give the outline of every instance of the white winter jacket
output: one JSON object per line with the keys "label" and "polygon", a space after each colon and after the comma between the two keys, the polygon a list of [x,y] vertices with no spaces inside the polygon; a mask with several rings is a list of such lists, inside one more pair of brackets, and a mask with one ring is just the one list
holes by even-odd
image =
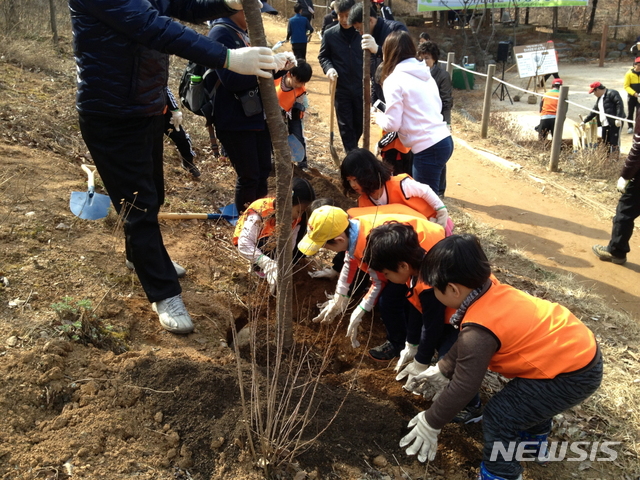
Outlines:
{"label": "white winter jacket", "polygon": [[401,142],[415,153],[423,151],[451,135],[441,113],[442,105],[437,85],[425,63],[414,58],[410,58],[399,63],[388,77],[384,80],[383,89],[386,105],[386,110],[384,114],[376,113],[376,121],[381,128],[388,132],[397,132]]}

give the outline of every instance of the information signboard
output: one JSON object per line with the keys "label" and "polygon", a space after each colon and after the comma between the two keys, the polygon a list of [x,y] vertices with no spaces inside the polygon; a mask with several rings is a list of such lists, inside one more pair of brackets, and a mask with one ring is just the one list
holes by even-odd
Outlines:
{"label": "information signboard", "polygon": [[555,49],[553,42],[548,42],[544,44],[540,44],[520,46],[514,46],[513,51],[515,56],[520,78],[525,78],[549,74],[558,72],[558,67]]}

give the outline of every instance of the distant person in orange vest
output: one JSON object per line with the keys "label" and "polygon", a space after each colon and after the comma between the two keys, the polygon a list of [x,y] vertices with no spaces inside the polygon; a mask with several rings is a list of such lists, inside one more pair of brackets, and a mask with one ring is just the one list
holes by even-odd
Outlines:
{"label": "distant person in orange vest", "polygon": [[632,122],[635,116],[635,111],[638,106],[638,98],[640,95],[640,57],[636,57],[632,68],[626,72],[624,79],[624,88],[628,96],[627,104],[628,112],[627,121],[628,119],[628,127],[627,134],[632,134],[634,130]]}
{"label": "distant person in orange vest", "polygon": [[294,135],[303,147],[305,151],[304,159],[297,165],[303,169],[307,168],[306,144],[303,131],[303,119],[307,101],[307,93],[305,85],[312,77],[312,66],[303,59],[297,58],[297,65],[287,72],[285,75],[274,80],[277,94],[280,106],[284,113],[285,117],[285,122],[288,128],[288,133]]}
{"label": "distant person in orange vest", "polygon": [[[238,253],[253,264],[253,270],[259,277],[267,279],[273,293],[275,290],[277,279],[277,263],[274,257],[275,251],[275,242],[273,238],[276,226],[276,203],[274,197],[267,197],[253,201],[241,215],[235,227],[232,242],[238,249]],[[295,259],[297,251],[295,247],[305,231],[306,223],[306,210],[315,199],[315,193],[313,188],[307,180],[300,178],[294,178],[292,186],[292,224],[291,241]]]}
{"label": "distant person in orange vest", "polygon": [[554,416],[581,403],[600,387],[603,371],[600,349],[593,332],[565,307],[530,295],[511,286],[492,283],[490,264],[476,236],[466,234],[451,236],[437,243],[426,255],[420,268],[420,279],[433,286],[436,298],[446,306],[457,310],[450,321],[461,328],[456,343],[437,364],[416,375],[408,387],[415,393],[421,393],[434,401],[429,409],[418,414],[409,423],[410,433],[401,439],[400,444],[409,455],[418,454],[418,461],[435,460],[439,432],[477,393],[488,369],[512,379],[503,389],[489,400],[483,411],[484,450],[478,480],[522,480],[522,466],[513,456],[504,453],[515,450],[513,446],[527,441],[526,454],[543,463],[549,460],[547,436],[550,432]]}
{"label": "distant person in orange vest", "polygon": [[551,88],[540,101],[540,124],[535,128],[538,132],[540,140],[547,140],[548,135],[550,132],[553,137],[553,131],[554,131],[558,105],[559,90],[563,82],[561,78],[556,78],[553,82]]}

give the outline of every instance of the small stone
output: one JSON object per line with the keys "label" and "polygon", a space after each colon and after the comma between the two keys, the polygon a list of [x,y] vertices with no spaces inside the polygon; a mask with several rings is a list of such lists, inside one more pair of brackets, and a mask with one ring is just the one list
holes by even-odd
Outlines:
{"label": "small stone", "polygon": [[301,471],[297,472],[293,479],[294,480],[305,480],[307,477],[307,473],[304,471]]}
{"label": "small stone", "polygon": [[377,467],[383,467],[387,466],[388,462],[386,458],[382,455],[377,455],[373,460],[373,464]]}
{"label": "small stone", "polygon": [[188,457],[190,458],[181,458],[177,463],[178,467],[182,469],[188,469],[192,467],[193,467],[193,462],[192,458]]}
{"label": "small stone", "polygon": [[54,228],[57,230],[68,230],[71,228],[70,226],[66,224],[61,222]]}
{"label": "small stone", "polygon": [[212,450],[216,450],[220,448],[224,443],[225,440],[224,437],[217,437],[212,440],[210,446]]}
{"label": "small stone", "polygon": [[30,217],[34,216],[37,214],[33,211],[31,211],[26,213],[25,212],[25,216]]}
{"label": "small stone", "polygon": [[82,458],[87,456],[90,454],[90,450],[86,447],[83,447],[79,449],[77,453],[77,456]]}
{"label": "small stone", "polygon": [[6,341],[6,345],[10,347],[15,347],[18,343],[18,337],[16,336],[10,336]]}
{"label": "small stone", "polygon": [[167,451],[166,458],[170,460],[176,457],[177,455],[177,449],[173,448],[172,448]]}
{"label": "small stone", "polygon": [[163,419],[163,413],[161,412],[157,412],[154,417],[154,421],[157,423],[162,423]]}
{"label": "small stone", "polygon": [[180,441],[180,437],[178,433],[174,431],[172,431],[167,434],[167,439],[169,444],[174,447],[177,447]]}

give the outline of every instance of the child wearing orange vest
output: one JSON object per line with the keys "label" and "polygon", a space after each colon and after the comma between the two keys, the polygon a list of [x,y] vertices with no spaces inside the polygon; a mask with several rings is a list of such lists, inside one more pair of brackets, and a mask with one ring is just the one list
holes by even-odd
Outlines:
{"label": "child wearing orange vest", "polygon": [[[271,240],[276,228],[276,203],[274,197],[266,197],[252,202],[239,218],[234,231],[232,242],[238,249],[239,253],[253,264],[256,274],[262,277],[266,277],[272,291],[275,290],[277,279],[277,262],[272,258],[275,246]],[[312,186],[307,180],[300,178],[294,178],[292,186],[292,230],[291,235],[294,251],[302,224],[305,225],[306,221],[305,211],[315,199],[315,193]]]}
{"label": "child wearing orange vest", "polygon": [[284,76],[274,79],[276,91],[281,109],[283,110],[288,129],[288,133],[294,135],[305,149],[305,155],[302,161],[298,164],[300,168],[307,168],[306,143],[304,138],[302,121],[306,105],[306,83],[312,78],[312,67],[304,60],[298,57],[297,65],[287,72]]}
{"label": "child wearing orange vest", "polygon": [[540,101],[540,123],[536,128],[539,134],[539,140],[546,140],[549,133],[553,134],[556,119],[558,104],[559,90],[563,83],[563,79],[557,78],[553,81],[551,88]]}
{"label": "child wearing orange vest", "polygon": [[[406,379],[405,390],[415,376],[427,369],[436,350],[439,358],[443,357],[455,342],[458,336],[458,330],[449,323],[456,310],[446,307],[436,299],[433,288],[417,277],[426,252],[420,244],[416,232],[410,225],[393,222],[389,222],[373,229],[368,238],[368,247],[365,253],[365,260],[371,268],[382,273],[388,281],[397,284],[406,284],[408,288],[407,301],[409,305],[407,328],[418,331],[419,345],[407,342],[394,371],[398,372],[405,364],[409,363],[396,377],[397,382]],[[465,408],[452,419],[452,423],[476,423],[482,419],[482,409],[479,396],[476,394]],[[416,335],[407,335],[407,338],[416,338]],[[497,279],[492,276],[492,280],[497,284]]]}
{"label": "child wearing orange vest", "polygon": [[[403,205],[389,206],[352,209],[348,213],[338,207],[324,206],[314,210],[309,219],[306,236],[299,242],[298,248],[304,255],[315,255],[322,247],[337,253],[346,252],[344,265],[340,273],[334,296],[323,307],[319,315],[312,320],[316,322],[330,323],[336,316],[345,312],[349,302],[348,290],[358,268],[369,275],[371,279],[371,287],[351,315],[347,335],[351,340],[354,348],[358,348],[357,331],[364,314],[371,311],[379,296],[379,306],[383,323],[387,329],[387,343],[370,350],[369,354],[376,360],[391,360],[400,353],[407,339],[407,334],[416,331],[406,329],[405,304],[406,286],[387,283],[381,273],[370,268],[363,260],[364,254],[367,247],[367,235],[376,227],[390,221],[396,221],[410,224],[417,233],[421,246],[427,250],[445,236],[441,227],[429,221],[418,213]],[[416,345],[419,341],[419,330],[415,338],[408,341]],[[378,352],[385,354],[386,358],[379,358]]]}
{"label": "child wearing orange vest", "polygon": [[434,287],[435,297],[445,306],[457,309],[450,322],[460,327],[460,333],[455,344],[439,362],[415,377],[409,388],[434,400],[430,408],[414,417],[409,424],[411,432],[400,440],[400,447],[408,446],[407,455],[418,454],[419,461],[434,460],[436,453],[438,436],[442,427],[459,412],[479,389],[487,369],[497,372],[512,380],[486,404],[483,420],[484,444],[483,457],[478,480],[522,480],[522,467],[518,461],[502,452],[514,451],[512,446],[526,441],[528,453],[535,451],[536,461],[548,461],[547,437],[551,430],[553,416],[582,402],[597,390],[602,380],[602,359],[594,334],[567,309],[560,305],[534,297],[511,286],[492,283],[490,264],[477,238],[472,235],[453,235],[436,244],[426,255],[420,269],[421,279]]}
{"label": "child wearing orange vest", "polygon": [[442,201],[428,185],[416,181],[407,174],[392,176],[389,168],[386,164],[379,161],[370,151],[358,147],[347,154],[341,165],[341,175],[343,187],[345,194],[354,193],[359,194],[358,201],[358,207],[393,204],[404,204],[421,213],[427,218],[443,227],[447,236],[452,233],[454,226]]}

